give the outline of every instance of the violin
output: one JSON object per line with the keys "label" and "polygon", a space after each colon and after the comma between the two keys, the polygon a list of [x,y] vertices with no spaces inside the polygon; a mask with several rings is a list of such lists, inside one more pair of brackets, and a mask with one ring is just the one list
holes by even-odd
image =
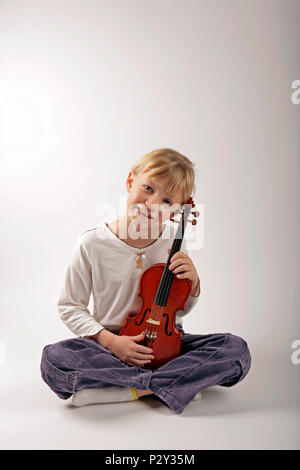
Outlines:
{"label": "violin", "polygon": [[[136,336],[142,333],[146,336],[141,344],[145,345],[153,350],[154,359],[149,364],[145,364],[143,368],[155,369],[172,360],[180,355],[182,331],[178,330],[175,325],[176,313],[178,309],[184,310],[188,298],[191,292],[192,286],[192,282],[188,279],[178,279],[169,268],[170,261],[174,254],[180,250],[185,230],[187,219],[192,207],[195,207],[194,200],[190,197],[185,204],[179,222],[173,218],[169,220],[180,223],[179,224],[168,258],[166,263],[157,263],[144,270],[141,275],[138,296],[142,297],[143,303],[139,312],[135,313],[130,313],[125,320],[125,322],[118,335]],[[196,217],[200,214],[196,211],[191,213]],[[197,222],[194,218],[192,222],[194,226]]]}

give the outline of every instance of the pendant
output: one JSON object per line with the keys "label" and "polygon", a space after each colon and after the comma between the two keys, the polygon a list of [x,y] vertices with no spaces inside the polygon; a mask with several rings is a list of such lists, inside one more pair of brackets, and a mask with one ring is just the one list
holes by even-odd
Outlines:
{"label": "pendant", "polygon": [[135,257],[136,263],[136,267],[140,269],[142,268],[142,258],[146,257],[145,256],[145,250],[144,252],[138,253],[137,254]]}

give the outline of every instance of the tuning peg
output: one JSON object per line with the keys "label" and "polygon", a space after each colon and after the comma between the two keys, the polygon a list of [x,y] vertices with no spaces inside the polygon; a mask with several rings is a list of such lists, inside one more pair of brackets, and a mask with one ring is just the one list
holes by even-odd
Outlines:
{"label": "tuning peg", "polygon": [[[191,220],[187,219],[187,222],[192,223],[192,225],[196,225],[197,223],[197,221],[195,219]],[[179,223],[181,222],[173,218],[171,218],[169,219],[173,222]]]}

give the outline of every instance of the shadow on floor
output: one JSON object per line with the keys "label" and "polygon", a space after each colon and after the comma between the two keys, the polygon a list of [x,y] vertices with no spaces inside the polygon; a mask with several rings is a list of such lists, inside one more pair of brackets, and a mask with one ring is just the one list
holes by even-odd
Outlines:
{"label": "shadow on floor", "polygon": [[290,396],[285,398],[278,394],[273,394],[271,396],[263,390],[256,390],[252,393],[248,389],[241,390],[226,388],[217,386],[204,390],[200,399],[190,402],[181,414],[176,413],[169,408],[160,398],[153,395],[145,396],[134,402],[103,404],[93,404],[78,408],[71,404],[71,400],[64,406],[69,410],[79,410],[79,416],[97,420],[109,419],[113,419],[117,414],[118,418],[147,411],[148,409],[164,415],[173,415],[183,417],[195,418],[200,417],[228,415],[253,412],[299,406],[299,400],[296,396],[292,399]]}

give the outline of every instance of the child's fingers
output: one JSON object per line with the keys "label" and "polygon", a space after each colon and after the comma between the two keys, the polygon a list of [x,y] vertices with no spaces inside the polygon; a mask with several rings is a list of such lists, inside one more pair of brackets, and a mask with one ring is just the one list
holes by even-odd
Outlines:
{"label": "child's fingers", "polygon": [[153,349],[150,348],[142,345],[136,345],[137,347],[135,348],[136,352],[138,352],[146,354],[153,353]]}
{"label": "child's fingers", "polygon": [[154,359],[154,355],[152,353],[151,355],[149,354],[140,353],[136,352],[133,356],[132,358],[134,359],[141,360],[150,360]]}
{"label": "child's fingers", "polygon": [[138,338],[145,335],[144,334],[143,332],[138,335],[132,336],[130,337],[132,338]]}

